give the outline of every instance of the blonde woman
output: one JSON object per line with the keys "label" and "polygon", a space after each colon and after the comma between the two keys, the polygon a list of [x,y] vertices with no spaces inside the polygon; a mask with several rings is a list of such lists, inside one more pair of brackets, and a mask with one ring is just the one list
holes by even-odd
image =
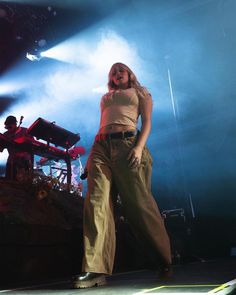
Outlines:
{"label": "blonde woman", "polygon": [[[111,195],[111,187],[115,186],[120,197],[125,211],[125,216],[138,237],[153,249],[159,257],[159,266],[160,274],[166,276],[170,275],[171,257],[169,239],[156,203],[151,192],[151,181],[152,159],[146,144],[151,128],[152,99],[147,89],[141,86],[136,77],[129,67],[122,63],[115,63],[111,68],[108,79],[108,92],[102,97],[100,106],[101,110],[100,127],[91,150],[87,165],[88,179],[88,189],[84,207],[84,253],[82,273],[74,278],[73,282],[74,288],[84,288],[106,284],[105,275],[112,275],[115,252],[115,228]],[[137,132],[137,124],[139,116],[141,116],[141,129]]]}

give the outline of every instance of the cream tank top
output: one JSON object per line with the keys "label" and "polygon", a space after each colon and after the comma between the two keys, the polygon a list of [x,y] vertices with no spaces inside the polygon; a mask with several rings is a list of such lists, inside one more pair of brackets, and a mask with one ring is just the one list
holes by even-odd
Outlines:
{"label": "cream tank top", "polygon": [[114,90],[110,91],[102,97],[100,105],[101,113],[100,128],[112,124],[116,124],[127,125],[132,126],[136,128],[138,118],[139,114],[139,98],[137,92],[134,88],[130,88],[123,90],[124,89]]}

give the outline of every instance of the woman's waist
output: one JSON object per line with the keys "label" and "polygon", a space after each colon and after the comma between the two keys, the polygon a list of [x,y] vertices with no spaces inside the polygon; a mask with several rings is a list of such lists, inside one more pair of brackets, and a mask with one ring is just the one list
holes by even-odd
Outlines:
{"label": "woman's waist", "polygon": [[120,132],[133,131],[134,133],[137,129],[133,126],[120,124],[111,124],[104,126],[101,128],[100,128],[98,133],[99,135],[102,134],[108,134]]}
{"label": "woman's waist", "polygon": [[122,139],[136,136],[138,133],[137,129],[136,129],[131,126],[127,126],[123,125],[124,126],[119,126],[121,127],[117,126],[108,130],[105,128],[100,129],[98,134],[96,135],[95,140],[95,141],[99,141],[117,139]]}

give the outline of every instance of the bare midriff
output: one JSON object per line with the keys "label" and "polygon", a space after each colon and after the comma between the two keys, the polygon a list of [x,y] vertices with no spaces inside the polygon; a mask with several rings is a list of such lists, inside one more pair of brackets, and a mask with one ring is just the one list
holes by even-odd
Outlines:
{"label": "bare midriff", "polygon": [[105,126],[101,128],[100,127],[99,134],[104,134],[120,132],[129,131],[134,131],[137,129],[132,126],[119,124],[112,124]]}

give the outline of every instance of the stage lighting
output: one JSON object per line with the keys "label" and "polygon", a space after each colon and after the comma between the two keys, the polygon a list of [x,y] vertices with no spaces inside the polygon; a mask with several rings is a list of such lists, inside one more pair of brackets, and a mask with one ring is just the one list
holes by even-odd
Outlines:
{"label": "stage lighting", "polygon": [[1,85],[0,86],[0,95],[2,95],[10,92],[11,91],[11,87],[8,85],[3,85],[5,84]]}
{"label": "stage lighting", "polygon": [[19,83],[8,81],[10,82],[1,82],[0,85],[0,95],[6,95],[11,94],[17,90],[21,88],[21,85],[20,87]]}
{"label": "stage lighting", "polygon": [[31,61],[39,61],[41,60],[43,56],[42,52],[43,48],[44,47],[48,44],[47,43],[46,39],[42,38],[43,39],[36,40],[35,43],[37,46],[32,50],[30,51],[32,52],[27,52],[26,54],[26,58],[30,60]]}
{"label": "stage lighting", "polygon": [[41,59],[43,57],[47,57],[47,51],[44,51],[40,53]]}
{"label": "stage lighting", "polygon": [[40,61],[42,59],[42,55],[40,53],[38,54],[32,54],[27,52],[26,54],[26,58],[29,59],[29,60],[34,62],[35,61]]}
{"label": "stage lighting", "polygon": [[52,48],[51,48],[47,50],[42,51],[41,54],[42,57],[53,58],[53,59],[57,58],[56,59],[58,58],[58,54],[60,54],[60,51],[57,50],[57,46]]}
{"label": "stage lighting", "polygon": [[42,48],[42,47],[46,46],[47,42],[45,39],[41,39],[37,41],[38,46]]}

